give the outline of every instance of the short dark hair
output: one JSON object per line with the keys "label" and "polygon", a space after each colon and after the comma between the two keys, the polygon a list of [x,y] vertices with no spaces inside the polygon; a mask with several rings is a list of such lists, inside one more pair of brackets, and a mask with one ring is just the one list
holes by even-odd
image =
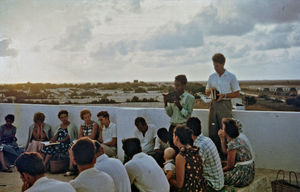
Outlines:
{"label": "short dark hair", "polygon": [[76,163],[76,164],[81,165],[85,165],[90,164],[93,162],[95,153],[95,147],[94,143],[91,139],[87,137],[84,137],[77,140],[77,141],[72,147],[73,156]]}
{"label": "short dark hair", "polygon": [[146,126],[147,125],[146,120],[142,117],[137,117],[135,120],[135,124],[137,127],[140,123],[144,126]]}
{"label": "short dark hair", "polygon": [[159,130],[158,128],[157,134],[158,138],[164,142],[167,142],[169,139],[169,133],[166,128],[160,128]]}
{"label": "short dark hair", "polygon": [[220,64],[225,64],[226,60],[225,56],[224,55],[220,53],[217,53],[212,56],[212,61]]}
{"label": "short dark hair", "polygon": [[177,81],[184,85],[188,84],[187,83],[187,79],[186,76],[182,74],[183,75],[178,75],[175,77],[175,81]]}
{"label": "short dark hair", "polygon": [[229,120],[224,122],[225,126],[225,131],[227,135],[231,138],[235,138],[239,136],[239,130],[237,125],[235,121],[233,120]]}
{"label": "short dark hair", "polygon": [[66,110],[61,110],[60,112],[59,110],[58,117],[59,119],[61,115],[64,114],[68,116],[68,111]]}
{"label": "short dark hair", "polygon": [[15,118],[13,114],[9,114],[5,116],[5,120],[8,121],[6,120],[11,120],[13,123]]}
{"label": "short dark hair", "polygon": [[24,152],[16,159],[15,164],[17,168],[17,169],[21,174],[26,173],[32,176],[35,176],[40,175],[45,173],[45,168],[42,157],[39,153],[35,152]]}
{"label": "short dark hair", "polygon": [[187,121],[187,127],[188,127],[193,131],[193,135],[198,136],[201,134],[201,122],[199,118],[195,117],[190,117]]}
{"label": "short dark hair", "polygon": [[100,111],[97,115],[97,117],[101,116],[105,118],[108,118],[109,120],[109,113],[106,111]]}
{"label": "short dark hair", "polygon": [[180,144],[186,145],[188,144],[193,145],[192,135],[193,133],[191,129],[185,126],[177,126],[175,132],[175,136],[178,136],[179,140],[182,143]]}
{"label": "short dark hair", "polygon": [[122,141],[123,144],[122,149],[123,149],[125,154],[130,158],[131,158],[136,154],[142,152],[141,144],[139,139],[137,138],[129,138]]}
{"label": "short dark hair", "polygon": [[39,120],[39,122],[44,122],[45,118],[45,117],[44,113],[40,112],[36,112],[34,115],[33,119],[36,124]]}

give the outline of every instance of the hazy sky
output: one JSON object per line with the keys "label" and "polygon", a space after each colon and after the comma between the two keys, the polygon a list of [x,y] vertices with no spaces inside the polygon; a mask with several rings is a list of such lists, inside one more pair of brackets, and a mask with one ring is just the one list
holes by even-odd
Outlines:
{"label": "hazy sky", "polygon": [[175,75],[184,73],[191,81],[206,80],[213,71],[211,56],[217,52],[222,52],[227,57],[226,68],[236,74],[237,78],[241,80],[274,79],[300,79],[300,0],[201,0],[197,1],[185,0],[91,0],[19,0],[0,0],[0,83],[33,82],[102,82],[131,81],[135,79],[146,81],[172,81]]}

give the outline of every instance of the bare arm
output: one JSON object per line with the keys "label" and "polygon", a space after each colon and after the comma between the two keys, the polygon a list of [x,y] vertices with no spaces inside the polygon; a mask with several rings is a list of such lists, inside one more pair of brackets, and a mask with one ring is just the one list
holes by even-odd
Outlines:
{"label": "bare arm", "polygon": [[82,137],[83,137],[83,130],[82,125],[80,125],[79,138]]}
{"label": "bare arm", "polygon": [[218,131],[218,135],[220,139],[221,143],[221,147],[223,154],[227,154],[227,147],[225,139],[225,133],[223,129],[221,129]]}
{"label": "bare arm", "polygon": [[176,157],[175,163],[176,165],[176,179],[170,179],[170,181],[169,181],[171,185],[173,185],[178,188],[182,188],[184,183],[185,166],[186,162],[183,156],[179,154]]}
{"label": "bare arm", "polygon": [[92,140],[96,139],[96,137],[98,130],[99,127],[98,126],[96,123],[94,123],[92,132],[90,136],[89,135],[90,139],[94,139]]}
{"label": "bare arm", "polygon": [[117,146],[117,138],[115,137],[116,138],[111,138],[113,139],[109,142],[105,143],[104,144],[108,146],[115,147]]}
{"label": "bare arm", "polygon": [[230,150],[229,152],[228,150],[227,159],[227,164],[223,169],[224,173],[225,172],[229,170],[232,170],[233,169],[235,165],[235,161],[236,155],[237,150]]}
{"label": "bare arm", "polygon": [[168,170],[166,176],[168,181],[172,178],[173,174],[173,171],[169,170],[169,172]]}

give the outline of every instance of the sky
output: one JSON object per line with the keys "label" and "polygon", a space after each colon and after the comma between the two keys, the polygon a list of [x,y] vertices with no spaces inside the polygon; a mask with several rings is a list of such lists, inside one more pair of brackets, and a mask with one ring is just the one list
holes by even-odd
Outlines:
{"label": "sky", "polygon": [[205,81],[214,70],[211,58],[214,53],[223,53],[226,58],[225,68],[236,75],[239,80],[300,79],[300,0],[232,0],[228,1],[216,0],[78,0],[0,0],[0,83],[44,82],[59,83],[98,82],[118,82],[138,80],[145,81],[173,81],[175,76],[179,74],[186,74],[189,81]]}

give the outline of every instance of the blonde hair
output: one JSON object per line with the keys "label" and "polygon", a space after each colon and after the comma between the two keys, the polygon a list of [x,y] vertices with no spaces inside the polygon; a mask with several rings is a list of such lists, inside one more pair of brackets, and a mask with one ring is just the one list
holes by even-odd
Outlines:
{"label": "blonde hair", "polygon": [[84,110],[80,111],[80,116],[83,121],[83,116],[87,114],[90,114],[91,116],[91,111],[87,109],[82,109]]}
{"label": "blonde hair", "polygon": [[176,158],[175,157],[176,153],[174,149],[170,147],[166,148],[164,151],[164,155],[168,160]]}

